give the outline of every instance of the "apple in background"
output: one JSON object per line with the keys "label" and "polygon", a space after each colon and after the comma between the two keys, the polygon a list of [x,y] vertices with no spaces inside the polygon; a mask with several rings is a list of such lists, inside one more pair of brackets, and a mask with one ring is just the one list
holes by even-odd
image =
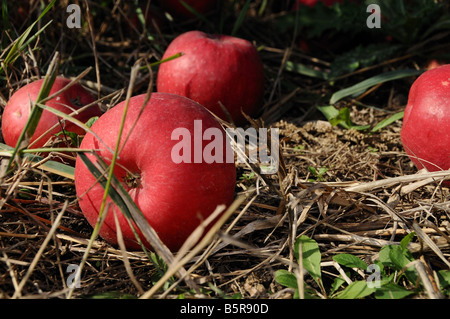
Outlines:
{"label": "apple in background", "polygon": [[[302,6],[300,5],[305,5],[310,7],[314,7],[318,2],[322,2],[323,3],[327,6],[331,6],[335,3],[342,3],[345,1],[343,0],[297,0],[294,4],[292,8],[293,11],[297,10]],[[350,2],[356,2],[359,0],[347,0]]]}
{"label": "apple in background", "polygon": [[172,93],[188,97],[199,103],[224,120],[229,121],[229,117],[223,110],[220,104],[225,107],[236,125],[241,125],[247,121],[241,112],[241,108],[245,114],[253,116],[257,114],[263,102],[264,88],[264,73],[263,64],[256,49],[249,41],[226,35],[212,35],[199,31],[190,31],[180,35],[171,42],[163,55],[163,59],[181,52],[183,56],[161,64],[157,76],[157,91]]}
{"label": "apple in background", "polygon": [[[195,18],[196,16],[190,11],[178,0],[161,0],[160,3],[162,7],[170,13],[180,18]],[[184,0],[185,3],[191,7],[196,11],[201,14],[205,14],[211,11],[215,8],[217,1],[213,0]]]}
{"label": "apple in background", "polygon": [[[20,136],[28,120],[30,113],[30,101],[36,101],[44,79],[40,79],[22,87],[13,94],[6,105],[2,117],[2,132],[5,143],[10,146],[15,147]],[[83,88],[80,84],[76,83],[61,94],[45,103],[48,106],[68,114],[82,107],[95,101],[88,91]],[[84,135],[84,130],[71,122],[63,119],[54,114],[49,111],[43,110],[40,120],[30,142],[34,141],[49,129],[60,121],[64,130]],[[102,113],[98,104],[93,106],[73,117],[85,123],[92,117],[101,115]],[[51,95],[62,89],[72,81],[62,77],[56,77],[49,95]],[[59,125],[34,144],[32,148],[37,148],[41,147],[53,136],[62,130],[61,125]]]}
{"label": "apple in background", "polygon": [[7,6],[8,14],[8,18],[14,27],[18,29],[26,28],[27,21],[31,14],[31,6],[30,1],[24,0],[17,0],[13,2],[10,0]]}
{"label": "apple in background", "polygon": [[[221,204],[229,205],[233,199],[236,179],[236,171],[234,160],[226,162],[225,155],[231,146],[223,129],[216,119],[203,107],[194,101],[177,95],[164,93],[152,93],[151,98],[142,114],[139,113],[144,103],[145,95],[139,95],[129,99],[129,108],[122,138],[122,144],[138,116],[140,117],[127,142],[121,151],[114,172],[148,221],[168,248],[172,250],[177,250],[197,226]],[[82,149],[99,149],[98,153],[108,164],[113,156],[104,145],[115,148],[125,103],[121,102],[99,118],[91,128],[105,144],[102,144],[92,133],[87,133],[81,144]],[[78,156],[75,167],[75,185],[81,210],[91,225],[96,224],[104,192],[103,188],[89,171],[82,160]],[[199,135],[211,128],[222,132],[220,139],[213,141],[222,145],[214,151],[224,158],[221,164],[219,160],[209,163],[205,161],[178,161],[172,154],[180,141],[172,136],[175,130],[186,130],[191,133],[188,141],[195,147],[195,143],[201,147],[201,151],[212,142],[205,139],[195,142]],[[113,245],[117,244],[114,213],[117,214],[125,244],[129,250],[140,248],[126,218],[108,197],[109,210],[99,235]],[[201,131],[194,125],[194,121],[201,121]],[[95,162],[95,157],[89,153],[90,160]],[[141,233],[142,242],[147,243]]]}
{"label": "apple in background", "polygon": [[300,8],[301,5],[306,5],[310,7],[314,7],[317,3],[318,2],[323,2],[326,6],[330,6],[337,2],[338,3],[342,3],[343,0],[297,0],[294,5],[292,9],[294,11]]}
{"label": "apple in background", "polygon": [[401,140],[405,150],[414,164],[419,169],[425,168],[429,171],[445,170],[450,169],[450,86],[450,63],[427,71],[417,78],[411,87],[406,108],[404,113],[403,124],[401,131]]}
{"label": "apple in background", "polygon": [[[144,3],[139,6],[144,16],[146,28],[151,31],[155,31],[155,25],[159,29],[163,28],[166,24],[166,19],[163,11],[159,8],[155,6],[150,5],[147,12],[147,7]],[[142,25],[140,21],[136,12],[136,7],[131,5],[129,9],[130,11],[128,16],[130,16],[129,21],[132,27],[140,31],[142,30]]]}

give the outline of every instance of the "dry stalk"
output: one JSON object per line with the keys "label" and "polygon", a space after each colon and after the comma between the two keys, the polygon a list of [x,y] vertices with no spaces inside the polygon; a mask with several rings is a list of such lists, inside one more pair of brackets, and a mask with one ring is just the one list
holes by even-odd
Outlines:
{"label": "dry stalk", "polygon": [[[163,286],[165,282],[196,255],[211,241],[218,231],[231,215],[243,202],[246,198],[246,196],[240,196],[233,202],[221,216],[218,220],[205,235],[202,239],[192,250],[188,252],[184,255],[177,256],[177,261],[169,265],[169,268],[164,275],[151,289],[141,296],[141,298],[146,299],[150,298]],[[218,216],[217,212],[221,212],[216,210],[210,217],[214,218]],[[191,236],[198,237],[194,230],[194,234],[189,237],[186,242],[191,242]],[[203,229],[207,224],[202,223],[198,228]],[[185,274],[188,275],[189,271]]]}
{"label": "dry stalk", "polygon": [[37,264],[48,244],[53,237],[54,234],[58,228],[60,222],[67,208],[68,202],[66,201],[61,211],[58,215],[55,220],[44,241],[40,247],[29,267],[26,273],[20,282],[12,297],[14,299],[21,297],[23,288],[27,282],[29,278],[33,272]]}

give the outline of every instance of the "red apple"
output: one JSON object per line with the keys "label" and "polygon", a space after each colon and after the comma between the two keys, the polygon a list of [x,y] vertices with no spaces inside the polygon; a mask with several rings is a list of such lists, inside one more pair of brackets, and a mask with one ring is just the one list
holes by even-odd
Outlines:
{"label": "red apple", "polygon": [[176,59],[161,64],[157,77],[157,91],[162,92],[174,93],[193,99],[207,108],[222,119],[229,121],[229,117],[223,111],[220,103],[225,107],[236,125],[245,123],[245,118],[240,111],[254,116],[258,111],[262,103],[264,91],[264,75],[263,64],[255,47],[247,40],[225,35],[211,35],[198,31],[189,31],[179,36],[172,41],[164,53],[163,59],[171,56],[182,51],[182,56]]}
{"label": "red apple", "polygon": [[[161,2],[161,6],[172,14],[178,17],[183,18],[195,18],[195,14],[190,11],[178,0],[165,0]],[[186,4],[193,8],[196,11],[201,14],[205,14],[213,10],[216,4],[216,0],[183,0]]]}
{"label": "red apple", "polygon": [[427,71],[417,78],[411,87],[406,108],[404,113],[403,124],[401,131],[401,140],[405,150],[414,164],[419,169],[425,168],[429,171],[446,170],[450,168],[450,86],[450,63]]}
{"label": "red apple", "polygon": [[[30,101],[36,101],[44,79],[40,79],[22,87],[13,94],[5,107],[2,117],[2,132],[5,144],[15,147],[20,136],[28,120],[30,113]],[[68,114],[82,107],[95,101],[91,96],[80,84],[76,83],[61,94],[45,103],[48,106]],[[64,120],[49,111],[44,110],[42,114],[39,122],[30,142],[33,142],[42,135],[49,129],[60,121],[65,130],[79,134],[84,134],[84,130],[70,121]],[[73,117],[85,123],[92,117],[101,115],[102,113],[98,105],[95,105]],[[37,148],[42,146],[57,133],[61,132],[61,126],[59,125],[32,145]],[[50,92],[51,95],[62,89],[72,81],[62,77],[57,77]]]}
{"label": "red apple", "polygon": [[294,11],[300,8],[301,5],[306,5],[310,7],[314,7],[317,3],[318,2],[323,2],[326,6],[330,6],[337,2],[338,3],[342,3],[342,0],[297,0],[294,4],[292,10],[294,10]]}
{"label": "red apple", "polygon": [[[294,4],[292,8],[293,12],[294,11],[299,9],[301,5],[305,5],[310,7],[314,7],[318,2],[322,2],[323,3],[327,6],[331,6],[335,3],[342,3],[345,1],[343,0],[297,0]],[[353,2],[355,3],[359,1],[360,0],[348,0],[348,2]]]}
{"label": "red apple", "polygon": [[[130,99],[129,106],[121,144],[125,140],[138,116],[140,116],[128,140],[121,150],[114,173],[123,185],[161,239],[172,250],[177,250],[197,226],[221,204],[229,205],[233,199],[236,176],[234,160],[225,160],[225,155],[231,148],[223,129],[217,121],[204,107],[189,99],[177,95],[164,93],[153,93],[143,113],[139,115],[140,110],[144,103],[145,95],[139,95]],[[91,129],[104,141],[103,145],[92,133],[87,133],[81,144],[82,149],[99,149],[97,153],[109,164],[112,157],[105,144],[114,149],[125,105],[123,101],[108,111],[97,120]],[[87,220],[94,226],[98,217],[104,190],[87,168],[82,160],[78,157],[75,167],[75,185],[80,207]],[[113,245],[117,244],[114,212],[117,216],[127,249],[136,249],[140,248],[126,218],[109,198],[110,207],[100,233],[103,238]],[[218,143],[215,153],[217,161],[199,160],[197,152],[206,152],[210,143]],[[180,132],[189,135],[183,142],[193,146],[189,152],[190,146],[180,151]],[[221,133],[211,142],[201,136],[211,130]],[[90,153],[89,159],[96,161]]]}
{"label": "red apple", "polygon": [[[166,20],[164,14],[164,12],[157,7],[150,5],[147,12],[147,6],[140,4],[140,8],[144,16],[146,28],[151,31],[155,31],[155,25],[159,29],[164,28]],[[129,21],[132,27],[138,30],[142,29],[141,23],[136,12],[136,9],[133,5],[130,9],[129,17],[130,15]]]}

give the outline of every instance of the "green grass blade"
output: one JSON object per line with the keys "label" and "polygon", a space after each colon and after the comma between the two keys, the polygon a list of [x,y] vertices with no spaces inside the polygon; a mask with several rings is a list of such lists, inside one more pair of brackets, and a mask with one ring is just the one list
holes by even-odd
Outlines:
{"label": "green grass blade", "polygon": [[[139,68],[139,61],[132,67],[130,78],[130,83],[128,88],[127,95],[114,151],[108,168],[105,162],[95,153],[97,157],[97,164],[101,165],[102,171],[99,171],[82,152],[79,156],[87,166],[89,170],[93,173],[95,177],[103,181],[102,185],[105,190],[100,209],[99,210],[99,219],[102,219],[106,206],[108,196],[113,200],[127,218],[134,232],[133,221],[137,226],[155,251],[160,255],[167,264],[171,264],[174,258],[171,252],[162,242],[154,229],[150,225],[143,214],[128,193],[114,175],[114,169],[117,162],[119,152],[121,147],[120,143],[124,132],[124,127],[128,111],[129,103],[132,94],[132,90]],[[95,229],[94,234],[99,231],[99,229]],[[104,173],[108,174],[106,179]],[[139,236],[136,237],[140,243]],[[141,242],[141,247],[143,247]]]}
{"label": "green grass blade", "polygon": [[396,113],[389,117],[381,121],[376,125],[372,128],[371,132],[375,132],[380,130],[385,127],[393,123],[398,120],[402,119],[404,115],[404,111],[402,111],[397,113]]}
{"label": "green grass blade", "polygon": [[[74,167],[55,161],[49,160],[42,164],[37,167],[45,171],[56,174],[60,176],[68,178],[72,180],[74,179]],[[29,159],[33,162],[41,162],[44,158],[33,153],[49,151],[49,149],[34,149],[30,150],[23,151],[23,156],[28,159]],[[0,152],[5,152],[4,156],[12,156],[14,148],[0,142]],[[81,151],[79,150],[74,150],[65,148],[67,149],[51,149],[51,151]]]}
{"label": "green grass blade", "polygon": [[[104,189],[106,189],[107,185],[106,183],[107,179],[105,175],[105,171],[101,171],[84,153],[80,153],[79,156],[88,169]],[[116,189],[111,187],[108,191],[109,196],[114,203],[121,211],[127,218],[133,218],[128,207],[125,203],[123,198],[121,197]],[[102,159],[97,158],[98,163]],[[114,174],[112,178],[115,178]]]}
{"label": "green grass blade", "polygon": [[[184,56],[183,55],[182,51],[171,56],[166,58],[159,61],[154,62],[150,64],[149,63],[149,67],[153,67],[158,66],[163,63],[173,60],[182,56]],[[148,68],[148,66],[146,65],[139,67],[139,70],[144,70]]]}
{"label": "green grass blade", "polygon": [[31,138],[37,127],[41,116],[43,112],[43,108],[39,107],[40,102],[49,96],[55,80],[57,75],[57,66],[56,63],[54,68],[50,69],[50,73],[45,77],[37,98],[34,105],[33,104],[31,113],[28,121],[26,127],[26,135]]}
{"label": "green grass blade", "polygon": [[46,105],[45,104],[37,103],[36,106],[42,110],[46,110],[52,113],[65,120],[69,121],[95,136],[99,141],[101,143],[112,153],[114,152],[111,148],[106,145],[103,141],[96,133],[92,131],[90,127],[81,121],[68,114]]}
{"label": "green grass blade", "polygon": [[291,61],[287,61],[285,66],[285,70],[290,72],[294,72],[303,75],[307,76],[324,80],[326,80],[329,78],[329,74],[326,72],[320,71],[300,63],[295,63]]}
{"label": "green grass blade", "polygon": [[56,53],[48,69],[42,85],[35,103],[31,101],[30,102],[32,106],[31,112],[26,124],[20,135],[11,157],[8,164],[6,171],[7,173],[9,171],[11,166],[17,155],[21,149],[26,148],[36,128],[43,110],[35,105],[41,101],[48,97],[49,94],[52,87],[57,74],[57,63],[59,55]]}
{"label": "green grass blade", "polygon": [[233,27],[231,34],[233,36],[235,36],[243,23],[245,19],[245,17],[251,2],[251,0],[247,0],[244,5]]}
{"label": "green grass blade", "polygon": [[378,84],[407,77],[416,76],[420,75],[424,71],[418,70],[414,70],[408,69],[406,70],[401,70],[393,71],[374,76],[352,86],[334,93],[330,100],[330,104],[334,104],[344,98],[350,96],[358,95],[364,93],[368,89]]}
{"label": "green grass blade", "polygon": [[[34,35],[30,40],[28,38],[32,30],[39,20],[52,8],[56,1],[57,0],[53,0],[43,11],[36,21],[31,24],[24,32],[19,38],[17,38],[14,44],[11,48],[4,60],[3,63],[6,67],[15,61],[20,54],[32,40],[34,40],[51,22],[51,21],[38,31],[38,33]],[[4,71],[2,67],[0,65],[0,71]]]}
{"label": "green grass blade", "polygon": [[211,21],[210,21],[203,15],[196,10],[191,6],[184,1],[183,0],[179,0],[180,3],[191,13],[197,18],[202,21],[211,26],[213,26],[213,22],[212,24]]}
{"label": "green grass blade", "polygon": [[[173,256],[165,245],[161,241],[155,230],[150,225],[144,215],[120,182],[114,174],[110,174],[111,170],[111,167],[107,167],[106,163],[96,154],[97,160],[97,164],[100,166],[101,170],[93,163],[90,160],[84,153],[80,153],[79,156],[93,175],[99,182],[105,190],[106,196],[109,196],[114,203],[120,210],[128,220],[137,240],[141,245],[141,247],[145,250],[134,225],[136,225],[150,244],[163,258],[166,263],[173,261]],[[94,229],[94,233],[98,234],[99,229]]]}
{"label": "green grass blade", "polygon": [[2,19],[3,25],[5,29],[11,29],[11,25],[9,19],[7,3],[7,0],[3,0],[2,3]]}

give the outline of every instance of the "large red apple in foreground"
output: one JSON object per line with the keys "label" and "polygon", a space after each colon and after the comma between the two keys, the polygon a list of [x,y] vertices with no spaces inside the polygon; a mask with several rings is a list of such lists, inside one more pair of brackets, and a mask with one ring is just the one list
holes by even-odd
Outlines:
{"label": "large red apple in foreground", "polygon": [[[185,18],[195,18],[195,15],[190,11],[178,0],[165,0],[161,1],[161,5],[167,10],[171,13],[178,17]],[[201,14],[205,14],[213,10],[216,4],[216,0],[185,0],[183,1],[197,12]]]}
{"label": "large red apple in foreground", "polygon": [[[197,226],[221,204],[229,205],[233,199],[236,175],[234,159],[226,161],[226,152],[230,151],[231,146],[223,129],[217,121],[204,107],[189,99],[177,95],[164,93],[153,93],[143,113],[139,115],[140,110],[144,103],[145,95],[131,97],[121,144],[128,135],[136,119],[140,116],[128,140],[121,150],[114,172],[153,228],[169,249],[177,250]],[[98,153],[108,164],[113,156],[104,145],[114,149],[125,104],[122,102],[108,111],[96,121],[91,128],[105,144],[100,142],[93,134],[87,133],[81,145],[83,149],[99,149]],[[75,185],[81,209],[91,225],[96,224],[103,196],[104,190],[79,157],[75,166]],[[114,213],[117,215],[127,249],[139,249],[136,239],[126,219],[109,198],[111,205],[99,235],[112,244],[117,244]],[[217,146],[213,153],[217,161],[212,161],[204,156],[211,150],[209,142]],[[205,135],[212,131],[218,133],[213,140]],[[90,160],[95,162],[93,155],[89,155]],[[180,143],[185,144],[186,148],[180,148]]]}
{"label": "large red apple in foreground", "polygon": [[262,62],[255,47],[247,40],[225,35],[211,35],[198,31],[189,31],[179,36],[172,41],[164,53],[163,59],[182,52],[182,57],[166,62],[161,65],[157,75],[157,91],[173,93],[191,98],[207,108],[222,119],[229,121],[228,117],[221,107],[220,103],[225,107],[237,125],[245,123],[245,119],[240,110],[249,115],[256,115],[262,103],[264,91],[264,72]]}
{"label": "large red apple in foreground", "polygon": [[[44,79],[40,79],[21,88],[12,95],[5,107],[2,117],[2,132],[5,143],[10,146],[15,147],[18,140],[28,120],[30,113],[30,101],[36,101]],[[45,103],[48,106],[68,114],[82,107],[95,101],[91,96],[80,84],[76,83],[61,94]],[[32,142],[42,135],[49,129],[60,121],[65,130],[79,134],[84,134],[84,130],[71,122],[63,120],[49,111],[44,110],[37,127],[31,139]],[[98,105],[93,106],[73,117],[85,123],[92,117],[101,115],[102,113]],[[61,126],[59,125],[32,145],[37,148],[42,146],[54,135],[61,132]],[[51,95],[62,89],[70,83],[70,80],[62,77],[57,77],[54,82],[50,94]]]}
{"label": "large red apple in foreground", "polygon": [[411,87],[408,99],[408,103],[405,109],[401,134],[401,139],[405,150],[414,164],[420,169],[425,168],[429,171],[446,170],[450,168],[450,65],[444,65],[427,71],[417,78]]}

